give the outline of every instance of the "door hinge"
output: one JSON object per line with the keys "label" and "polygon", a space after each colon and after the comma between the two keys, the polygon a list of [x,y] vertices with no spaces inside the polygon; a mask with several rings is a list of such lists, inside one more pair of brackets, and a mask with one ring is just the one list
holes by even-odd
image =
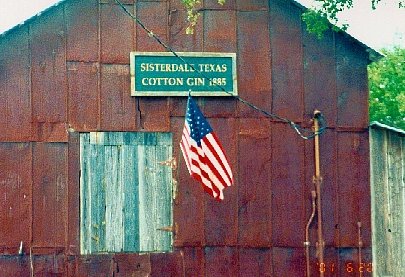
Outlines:
{"label": "door hinge", "polygon": [[170,159],[165,161],[161,161],[157,163],[160,165],[162,165],[171,167],[172,170],[176,170],[177,168],[177,163],[175,158],[173,157]]}
{"label": "door hinge", "polygon": [[174,234],[177,233],[178,227],[177,223],[173,224],[175,225],[161,227],[156,229],[157,230],[167,232],[173,232]]}

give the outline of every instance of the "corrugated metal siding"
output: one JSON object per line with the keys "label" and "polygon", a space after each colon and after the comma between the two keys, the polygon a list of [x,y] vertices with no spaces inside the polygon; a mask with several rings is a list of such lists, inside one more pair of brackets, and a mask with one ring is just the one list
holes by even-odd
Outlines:
{"label": "corrugated metal siding", "polygon": [[263,180],[271,180],[271,170],[272,166],[270,156],[262,155],[258,156],[252,149],[256,148],[265,149],[271,149],[271,131],[269,122],[258,119],[245,119],[240,122],[238,138],[239,142],[239,155],[243,158],[245,162],[241,163],[239,167],[238,200],[239,239],[239,244],[243,246],[258,246],[271,245],[272,237],[272,225],[271,220],[267,220],[271,217],[272,194],[270,182],[262,184]]}
{"label": "corrugated metal siding", "polygon": [[32,207],[32,145],[25,143],[0,143],[0,167],[1,165],[0,175],[1,215],[0,242],[3,253],[17,253],[20,241],[29,242],[31,237]]}
{"label": "corrugated metal siding", "polygon": [[[339,222],[338,214],[338,207],[339,199],[337,181],[337,174],[336,170],[337,166],[337,132],[329,131],[322,135],[320,142],[320,147],[322,155],[322,167],[321,169],[323,173],[322,194],[322,200],[323,216],[324,220],[323,225],[325,245],[332,247],[339,244],[338,238],[339,232],[339,226],[335,225]],[[316,189],[312,181],[314,173],[314,149],[312,141],[305,141],[305,156],[304,160],[306,170],[305,174],[304,187],[305,217],[307,220],[311,213],[311,191]],[[312,242],[316,242],[317,240],[316,228],[310,228],[310,237]]]}
{"label": "corrugated metal siding", "polygon": [[370,130],[371,173],[372,201],[373,237],[373,248],[375,276],[405,276],[405,143],[404,132],[400,133],[389,129],[373,126]]}
{"label": "corrugated metal siding", "polygon": [[[272,129],[272,137],[271,158],[272,162],[271,169],[272,180],[271,184],[272,196],[272,204],[271,208],[272,214],[272,245],[278,247],[295,247],[299,248],[303,245],[303,241],[306,219],[304,216],[305,211],[304,206],[304,167],[303,159],[304,141],[299,138],[289,127],[284,124],[273,124]],[[278,230],[284,230],[282,233]]]}
{"label": "corrugated metal siding", "polygon": [[[303,59],[302,34],[303,24],[300,15],[300,10],[290,3],[280,0],[270,1],[270,24],[270,39],[272,63],[271,65],[272,83],[272,108],[274,113],[287,117],[291,120],[301,122],[303,117]],[[251,47],[248,51],[252,51]]]}
{"label": "corrugated metal siding", "polygon": [[331,31],[325,33],[322,40],[314,39],[314,35],[307,32],[304,27],[303,36],[303,43],[304,85],[304,89],[306,92],[304,96],[304,102],[305,106],[304,115],[308,117],[312,114],[315,109],[320,110],[328,120],[328,126],[335,127],[337,123],[336,121],[337,105],[337,94],[336,85],[337,81],[336,76],[336,60],[335,37]]}
{"label": "corrugated metal siding", "polygon": [[[138,119],[136,116],[136,107],[129,97],[127,97],[127,88],[130,87],[129,65],[106,64],[101,66],[100,95],[101,108],[100,115],[100,128],[105,131],[113,130],[111,131],[129,131],[137,129]],[[116,95],[115,97],[111,97],[111,95]]]}
{"label": "corrugated metal siding", "polygon": [[1,141],[29,141],[31,137],[32,126],[31,119],[32,110],[31,103],[31,51],[29,43],[29,37],[28,26],[24,26],[9,35],[0,42],[0,48],[5,50],[0,51],[0,95],[1,99],[0,104],[0,108],[2,112],[0,119],[0,126],[1,130],[0,135]]}
{"label": "corrugated metal siding", "polygon": [[[260,2],[265,6],[258,10],[249,10],[237,13],[237,40],[238,78],[238,92],[241,97],[248,99],[253,103],[261,107],[266,110],[272,110],[273,97],[272,86],[272,75],[275,70],[271,70],[272,66],[271,45],[271,36],[267,34],[263,36],[263,30],[269,30],[269,21],[272,17],[267,8],[263,3],[264,1]],[[260,115],[255,111],[238,102],[238,114],[243,117],[257,117]],[[240,1],[240,5],[244,6],[242,3],[253,5],[253,1]],[[236,110],[230,104],[228,110],[230,107],[232,112]],[[260,0],[255,3],[259,4]]]}
{"label": "corrugated metal siding", "polygon": [[[224,203],[213,202],[189,176],[178,147],[172,147],[178,166],[173,172],[175,191],[173,210],[176,229],[173,254],[114,254],[103,256],[80,256],[80,155],[79,132],[105,131],[152,132],[172,132],[174,146],[181,140],[186,99],[181,97],[137,98],[130,96],[128,68],[129,51],[165,51],[110,0],[67,0],[23,26],[10,31],[0,41],[0,147],[1,220],[0,247],[0,256],[1,274],[7,276],[22,276],[30,274],[29,251],[32,246],[34,271],[53,276],[151,276],[304,276],[305,262],[303,243],[305,224],[310,214],[313,167],[313,141],[302,142],[285,124],[266,119],[262,115],[231,98],[197,98],[198,103],[222,140],[234,171],[236,185],[226,190]],[[266,110],[277,113],[309,127],[313,109],[320,109],[326,116],[330,128],[321,138],[321,169],[323,177],[323,197],[326,276],[345,276],[347,263],[357,264],[358,275],[358,221],[362,224],[362,261],[371,263],[370,210],[368,163],[366,50],[342,34],[328,33],[321,41],[306,33],[300,19],[300,7],[282,0],[232,0],[220,9],[214,0],[204,0],[204,10],[194,35],[185,36],[185,12],[179,0],[163,1],[129,1],[125,4],[156,34],[178,51],[231,51],[237,53],[239,94],[244,98]],[[311,265],[313,272],[319,270],[315,254],[316,228],[315,222],[310,228],[311,244]],[[22,257],[15,256],[22,240],[24,244]]]}
{"label": "corrugated metal siding", "polygon": [[31,95],[32,99],[32,135],[34,141],[67,141],[67,134],[65,126],[67,119],[67,107],[66,64],[66,46],[64,33],[65,25],[63,6],[55,7],[54,13],[45,15],[30,25],[31,71],[32,80],[31,87],[32,91]]}
{"label": "corrugated metal siding", "polygon": [[337,99],[337,125],[347,127],[367,128],[368,124],[368,102],[363,100],[368,99],[368,90],[367,67],[368,62],[367,53],[360,46],[346,42],[344,35],[336,35],[335,49],[336,53],[336,78]]}
{"label": "corrugated metal siding", "polygon": [[39,248],[47,248],[64,249],[64,245],[67,220],[67,209],[66,211],[67,201],[66,197],[67,191],[67,144],[63,143],[34,143],[32,154],[33,159],[32,168],[33,172],[32,197],[33,204],[32,217],[32,247]]}
{"label": "corrugated metal siding", "polygon": [[358,222],[361,222],[362,230],[362,239],[364,248],[371,246],[370,199],[369,174],[369,156],[368,133],[361,134],[355,133],[340,133],[338,136],[338,156],[339,164],[337,180],[338,192],[337,190],[339,200],[338,205],[338,216],[337,227],[339,231],[338,240],[338,245],[345,247],[356,247],[359,243],[357,235],[358,229]]}

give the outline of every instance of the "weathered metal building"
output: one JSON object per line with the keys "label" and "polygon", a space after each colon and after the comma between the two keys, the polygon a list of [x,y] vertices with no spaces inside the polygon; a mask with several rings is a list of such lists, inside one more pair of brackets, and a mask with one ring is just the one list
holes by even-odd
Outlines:
{"label": "weathered metal building", "polygon": [[[189,175],[178,148],[183,127],[186,97],[130,97],[129,51],[165,51],[111,0],[66,0],[0,36],[0,276],[161,276],[305,276],[304,227],[311,213],[311,191],[313,187],[313,141],[303,141],[287,124],[268,119],[231,97],[200,97],[196,99],[223,143],[235,175],[235,185],[225,190],[225,201],[213,201]],[[316,224],[310,225],[311,265],[313,276],[321,268],[327,276],[372,276],[369,163],[367,66],[371,50],[347,34],[328,32],[321,41],[307,33],[300,17],[303,7],[292,1],[272,0],[229,0],[222,8],[213,0],[205,0],[195,35],[185,35],[185,12],[180,0],[144,1],[125,0],[126,7],[175,50],[185,52],[232,52],[237,54],[238,88],[239,96],[265,109],[309,128],[314,109],[320,110],[327,119],[328,128],[321,138],[321,156],[325,258],[325,265],[318,265],[315,251]],[[149,170],[155,177],[165,170],[172,177],[159,183],[173,185],[173,199],[167,214],[174,233],[167,238],[172,246],[159,246],[160,254],[143,244],[144,236],[168,226],[155,226],[145,230],[138,226],[125,229],[120,240],[115,237],[113,222],[116,215],[128,209],[149,216],[141,202],[118,200],[123,190],[111,190],[102,195],[124,204],[121,208],[101,202],[88,204],[86,195],[97,197],[97,191],[83,189],[85,171],[94,167],[83,158],[103,156],[112,158],[101,162],[115,164],[115,150],[93,150],[91,143],[114,146],[117,141],[107,140],[105,136],[121,134],[105,132],[126,132],[118,149],[124,149],[139,137],[143,147],[164,145],[168,147],[164,157],[156,157],[154,165],[142,164],[141,178]],[[98,206],[112,217],[87,212],[88,205]],[[131,176],[130,163],[123,164],[119,176]],[[106,248],[98,247],[102,238],[115,242]],[[83,219],[104,216],[98,224]],[[146,151],[163,152],[149,149],[136,152],[144,158]],[[153,185],[150,180],[145,177],[144,184]],[[105,230],[102,236],[96,230]],[[107,182],[99,179],[100,186]]]}

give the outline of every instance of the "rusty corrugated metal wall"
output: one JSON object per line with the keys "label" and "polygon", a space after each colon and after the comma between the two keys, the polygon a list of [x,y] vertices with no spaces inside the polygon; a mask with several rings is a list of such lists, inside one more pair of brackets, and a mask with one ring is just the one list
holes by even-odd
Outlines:
{"label": "rusty corrugated metal wall", "polygon": [[[198,98],[199,104],[223,142],[235,173],[236,184],[225,191],[225,200],[220,203],[214,201],[189,177],[177,147],[173,152],[180,166],[175,174],[179,192],[174,202],[174,221],[178,227],[174,242],[174,252],[165,254],[122,254],[79,256],[79,132],[100,131],[164,131],[173,133],[175,143],[180,141],[187,99],[179,97],[137,98],[130,96],[129,51],[165,51],[113,3],[106,0],[67,0],[32,20],[0,37],[0,225],[0,276],[9,276],[47,276],[305,276],[304,235],[305,224],[310,215],[313,168],[313,141],[302,141],[286,124],[270,120],[231,98]],[[325,276],[358,276],[362,270],[364,276],[370,276],[366,264],[371,263],[371,247],[367,86],[367,71],[368,55],[363,45],[343,34],[329,33],[320,41],[307,33],[300,19],[301,7],[288,1],[274,0],[228,0],[224,7],[219,7],[214,0],[205,0],[203,11],[194,36],[185,35],[186,15],[180,0],[164,1],[138,1],[126,0],[127,8],[132,11],[156,34],[178,51],[237,52],[239,94],[242,98],[305,126],[311,126],[312,111],[319,108],[324,114],[330,127],[321,138],[321,152],[323,183],[323,213],[325,243]],[[312,272],[320,270],[315,256],[316,224],[310,228]],[[358,222],[361,222],[362,247],[361,251],[363,265],[359,265]],[[23,256],[16,255],[23,240]]]}

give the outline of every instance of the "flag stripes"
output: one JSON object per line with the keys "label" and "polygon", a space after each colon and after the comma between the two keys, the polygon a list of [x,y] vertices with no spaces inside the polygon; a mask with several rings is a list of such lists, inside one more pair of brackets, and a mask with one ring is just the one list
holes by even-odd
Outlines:
{"label": "flag stripes", "polygon": [[[221,145],[218,138],[212,130],[205,118],[201,118],[202,113],[198,110],[199,115],[196,124],[188,116],[193,114],[194,111],[190,111],[190,104],[188,104],[188,111],[180,145],[187,168],[191,176],[202,184],[205,191],[215,198],[220,200],[224,199],[223,192],[224,188],[231,186],[233,183],[233,175]],[[194,132],[199,132],[201,131],[196,125],[200,124],[201,119],[209,128],[206,134],[202,133],[203,135],[200,141],[195,141],[192,137],[190,127],[194,125]],[[191,109],[199,109],[194,102]]]}

